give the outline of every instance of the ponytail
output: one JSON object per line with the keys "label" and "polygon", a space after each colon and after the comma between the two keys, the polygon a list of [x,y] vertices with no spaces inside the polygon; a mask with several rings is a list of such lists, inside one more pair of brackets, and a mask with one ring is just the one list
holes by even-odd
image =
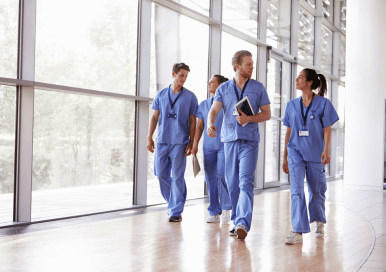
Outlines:
{"label": "ponytail", "polygon": [[327,94],[327,85],[326,80],[324,76],[325,75],[320,74],[316,75],[318,76],[320,80],[319,91],[319,95],[323,97],[324,97],[325,94]]}
{"label": "ponytail", "polygon": [[327,85],[325,77],[321,74],[317,74],[315,70],[307,68],[303,69],[303,70],[306,74],[306,79],[307,81],[311,81],[313,82],[311,86],[311,88],[312,90],[319,89],[318,95],[322,96],[323,98],[327,91]]}

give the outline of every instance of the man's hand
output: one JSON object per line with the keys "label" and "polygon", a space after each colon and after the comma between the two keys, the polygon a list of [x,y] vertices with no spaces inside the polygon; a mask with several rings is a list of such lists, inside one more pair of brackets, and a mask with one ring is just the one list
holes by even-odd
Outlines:
{"label": "man's hand", "polygon": [[148,151],[151,151],[149,152],[154,153],[154,142],[151,136],[148,136],[147,143],[147,147]]}
{"label": "man's hand", "polygon": [[238,111],[240,114],[241,115],[236,117],[237,122],[241,125],[243,125],[249,122],[248,117],[244,112],[239,109],[238,110]]}
{"label": "man's hand", "polygon": [[289,174],[288,161],[286,157],[285,159],[284,157],[283,162],[282,168],[284,173]]}
{"label": "man's hand", "polygon": [[324,149],[323,153],[322,154],[321,159],[322,165],[325,165],[329,163],[331,159],[329,154],[329,150]]}
{"label": "man's hand", "polygon": [[192,145],[192,143],[188,143],[185,151],[185,156],[187,156],[191,155]]}
{"label": "man's hand", "polygon": [[207,128],[207,135],[210,137],[216,137],[216,133],[214,133],[218,131],[217,130],[216,126],[213,125]]}

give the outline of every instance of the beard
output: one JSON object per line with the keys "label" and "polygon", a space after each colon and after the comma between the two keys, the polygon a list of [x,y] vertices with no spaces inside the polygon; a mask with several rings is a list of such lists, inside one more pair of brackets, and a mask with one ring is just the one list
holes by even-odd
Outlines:
{"label": "beard", "polygon": [[247,79],[251,78],[253,71],[251,72],[250,73],[243,69],[241,69],[239,74],[241,74],[239,75],[245,78],[249,78]]}

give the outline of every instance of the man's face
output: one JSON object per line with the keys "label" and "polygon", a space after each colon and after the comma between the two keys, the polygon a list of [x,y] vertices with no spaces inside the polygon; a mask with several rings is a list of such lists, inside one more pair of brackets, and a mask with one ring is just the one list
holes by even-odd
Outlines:
{"label": "man's face", "polygon": [[187,78],[189,72],[188,71],[184,69],[180,69],[178,73],[173,72],[172,74],[173,78],[173,83],[178,86],[183,86]]}
{"label": "man's face", "polygon": [[242,63],[237,65],[237,69],[239,69],[239,71],[240,75],[246,78],[251,78],[253,71],[253,61],[251,56],[246,56],[242,57]]}

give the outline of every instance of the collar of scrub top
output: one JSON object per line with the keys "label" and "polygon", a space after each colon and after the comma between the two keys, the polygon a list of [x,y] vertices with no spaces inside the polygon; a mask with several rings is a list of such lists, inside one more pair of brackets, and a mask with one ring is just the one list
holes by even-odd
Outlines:
{"label": "collar of scrub top", "polygon": [[311,101],[310,103],[306,110],[306,112],[304,116],[303,101],[301,96],[300,102],[301,112],[303,120],[303,129],[305,129],[307,118],[309,111],[312,106],[312,103],[315,96],[315,92],[314,94],[313,92]]}
{"label": "collar of scrub top", "polygon": [[171,85],[169,85],[169,90],[168,94],[169,98],[169,101],[171,105],[171,112],[173,112],[173,109],[175,104],[181,95],[181,94],[184,89],[185,88],[181,87],[181,90],[177,95],[176,99],[175,99],[173,103],[170,95],[170,92],[172,92]]}
{"label": "collar of scrub top", "polygon": [[249,78],[246,82],[241,92],[241,99],[238,94],[238,93],[237,89],[238,90],[237,84],[236,83],[233,77],[234,85],[234,91],[237,97],[238,101],[240,101],[243,97],[244,92],[249,81]]}

